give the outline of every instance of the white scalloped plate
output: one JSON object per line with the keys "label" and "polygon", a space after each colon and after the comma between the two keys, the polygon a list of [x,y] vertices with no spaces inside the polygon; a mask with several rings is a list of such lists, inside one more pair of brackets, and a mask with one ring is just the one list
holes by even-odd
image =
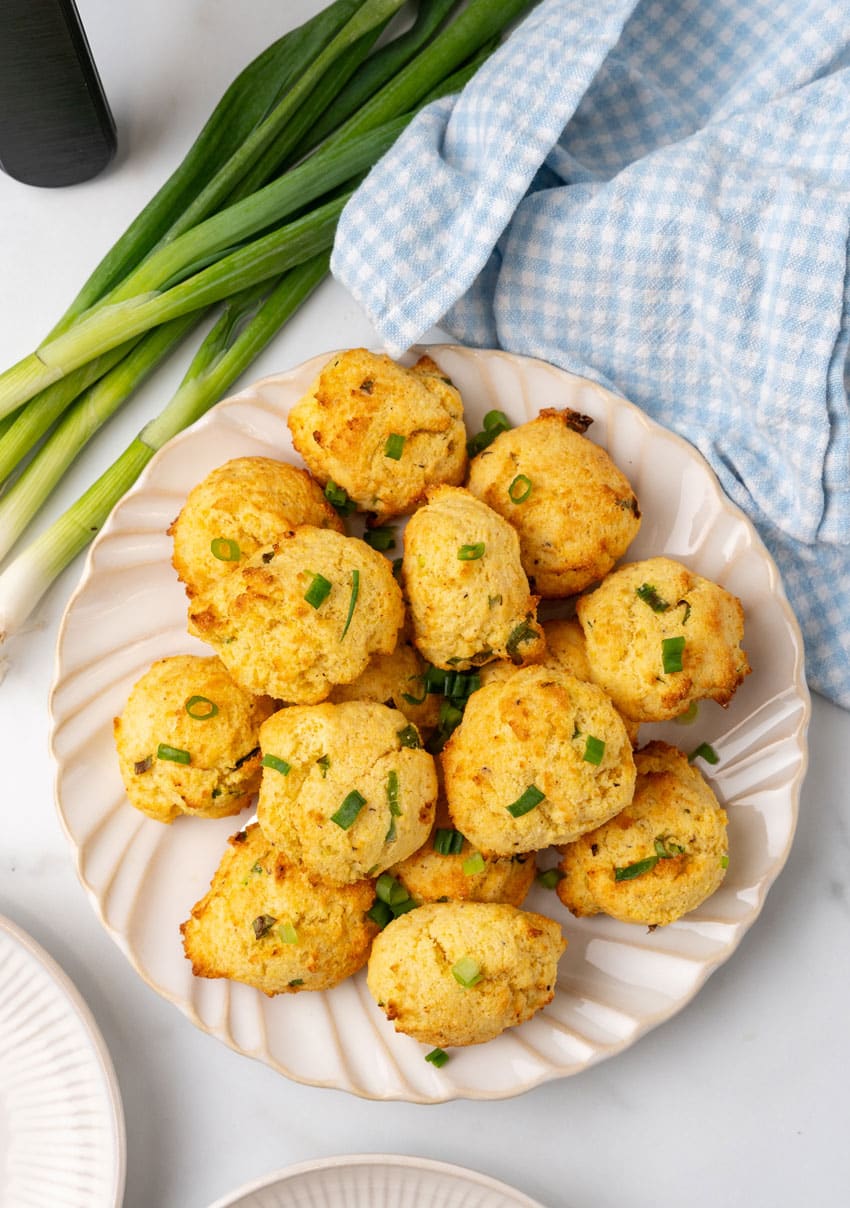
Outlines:
{"label": "white scalloped plate", "polygon": [[109,1054],[89,1010],[71,982],[49,955],[25,932],[0,915],[0,1204],[33,1208],[118,1208],[122,1201],[125,1172],[125,1129],[119,1089]]}
{"label": "white scalloped plate", "polygon": [[369,1098],[435,1102],[461,1097],[498,1098],[519,1093],[549,1079],[574,1073],[624,1048],[685,1005],[717,966],[728,958],[756,917],[791,848],[805,763],[809,704],[799,632],[774,564],[748,520],[725,498],[707,464],[686,442],[650,421],[635,407],[594,384],[535,360],[503,353],[437,345],[428,349],[461,391],[471,431],[494,406],[518,424],[545,406],[569,407],[595,418],[589,435],[607,449],[631,481],[640,501],[644,523],[627,556],[632,560],[661,553],[677,558],[742,598],[747,616],[745,646],[754,669],[726,711],[708,702],[693,726],[643,726],[642,742],[656,736],[688,748],[709,740],[721,756],[711,778],[729,813],[731,862],[724,885],[707,903],[679,922],[654,932],[601,917],[575,921],[552,894],[535,886],[527,904],[557,916],[570,943],[561,961],[555,999],[542,1013],[484,1046],[457,1050],[441,1070],[423,1061],[424,1047],[395,1031],[369,997],[363,972],[328,992],[267,998],[244,984],[194,978],[182,951],[178,927],[205,890],[236,821],[181,818],[168,828],[133,810],[124,796],[110,729],[134,682],[157,657],[207,649],[186,634],[184,594],[170,563],[170,540],[164,533],[191,487],[214,467],[237,455],[294,457],[284,416],[332,353],[255,384],[222,404],[164,448],[113,512],[94,544],[60,630],[51,705],[58,806],[82,882],[108,931],[143,978],[201,1028],[298,1081],[344,1089]]}
{"label": "white scalloped plate", "polygon": [[322,1208],[344,1204],[346,1208],[397,1208],[402,1204],[417,1208],[543,1208],[539,1204],[503,1183],[474,1171],[454,1165],[422,1158],[397,1155],[360,1154],[334,1157],[299,1164],[255,1180],[215,1202],[210,1208]]}

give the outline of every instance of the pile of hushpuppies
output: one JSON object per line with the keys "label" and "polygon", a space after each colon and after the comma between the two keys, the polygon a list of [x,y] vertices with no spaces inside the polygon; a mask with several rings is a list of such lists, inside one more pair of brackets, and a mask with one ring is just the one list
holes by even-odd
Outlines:
{"label": "pile of hushpuppies", "polygon": [[[564,938],[556,920],[521,908],[537,871],[535,853],[556,847],[561,864],[541,874],[575,916],[600,913],[653,927],[679,918],[715,892],[727,867],[726,815],[692,759],[659,740],[636,750],[639,724],[681,717],[706,697],[725,705],[748,672],[741,603],[722,588],[665,556],[615,566],[639,530],[641,513],[631,486],[607,454],[584,435],[591,420],[570,410],[548,409],[513,429],[500,412],[489,412],[478,434],[467,433],[460,394],[434,361],[424,356],[410,369],[359,348],[332,358],[287,417],[292,440],[307,469],[257,456],[228,461],[195,486],[172,527],[173,563],[189,597],[188,628],[216,653],[161,659],[136,684],[114,729],[121,770],[131,804],[164,823],[182,814],[211,818],[237,814],[258,798],[257,820],[231,838],[207,893],[181,928],[195,975],[236,979],[271,994],[330,988],[368,963],[368,989],[398,1030],[437,1047],[479,1043],[530,1017],[552,999]],[[345,515],[365,513],[364,538],[346,535]],[[538,620],[540,600],[559,602],[559,619]],[[403,536],[391,522],[409,516]]]}

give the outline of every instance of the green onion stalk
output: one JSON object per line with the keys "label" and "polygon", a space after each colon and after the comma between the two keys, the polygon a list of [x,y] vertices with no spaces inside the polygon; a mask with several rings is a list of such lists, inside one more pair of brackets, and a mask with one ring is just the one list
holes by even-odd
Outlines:
{"label": "green onion stalk", "polygon": [[0,639],[15,630],[59,572],[82,550],[155,451],[214,404],[326,273],[339,215],[355,187],[425,103],[462,88],[495,47],[501,34],[535,0],[472,0],[458,13],[456,0],[420,0],[412,27],[375,51],[375,43],[401,9],[404,0],[337,0],[310,21],[281,38],[248,65],[226,92],[181,164],[104,257],[38,349],[0,376],[0,482],[8,485],[0,504],[0,558],[6,557],[84,444],[212,309],[223,306],[222,314],[198,351],[174,398],[87,492],[0,575]]}
{"label": "green onion stalk", "polygon": [[165,409],[144,427],[118,458],[84,494],[0,573],[0,642],[18,629],[58,575],[85,546],[154,455],[166,442],[202,416],[234,382],[324,278],[329,268],[329,250],[324,251],[285,274],[264,299],[254,287],[230,301],[195,355],[181,383]]}

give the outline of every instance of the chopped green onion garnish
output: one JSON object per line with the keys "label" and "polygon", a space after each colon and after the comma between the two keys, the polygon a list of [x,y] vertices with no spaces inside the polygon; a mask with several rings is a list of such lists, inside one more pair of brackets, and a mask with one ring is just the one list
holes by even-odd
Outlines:
{"label": "chopped green onion garnish", "polygon": [[662,661],[664,673],[682,672],[682,654],[685,647],[685,638],[681,636],[662,639]]}
{"label": "chopped green onion garnish", "polygon": [[445,732],[447,736],[455,729],[462,719],[464,713],[450,700],[446,698],[440,703],[439,720],[439,726]]}
{"label": "chopped green onion garnish", "polygon": [[352,790],[346,796],[338,809],[331,816],[331,820],[341,828],[345,830],[349,829],[367,801],[357,790]]}
{"label": "chopped green onion garnish", "polygon": [[417,749],[421,746],[419,735],[416,729],[412,724],[409,724],[396,733],[402,747]]}
{"label": "chopped green onion garnish", "polygon": [[318,609],[330,593],[332,585],[325,577],[318,573],[313,575],[310,585],[303,598],[315,609]]}
{"label": "chopped green onion garnish", "polygon": [[352,580],[350,597],[348,611],[346,621],[340,639],[341,642],[345,637],[349,629],[356,605],[359,593],[360,577],[360,573],[358,569],[352,569]]}
{"label": "chopped green onion garnish", "polygon": [[485,549],[485,542],[477,542],[479,543],[466,544],[460,547],[457,554],[458,559],[464,561],[471,561],[480,559],[484,555]]}
{"label": "chopped green onion garnish", "polygon": [[690,602],[685,599],[677,601],[676,607],[684,606],[684,613],[682,619],[682,625],[686,624],[691,614],[692,608]]}
{"label": "chopped green onion garnish", "polygon": [[484,871],[485,867],[485,861],[483,855],[479,852],[475,852],[463,861],[462,868],[464,876],[474,876]]}
{"label": "chopped green onion garnish", "polygon": [[656,588],[652,585],[648,583],[644,583],[636,589],[635,594],[655,612],[660,613],[668,610],[670,606],[659,594]]}
{"label": "chopped green onion garnish", "polygon": [[471,458],[489,446],[500,432],[507,430],[512,426],[502,411],[492,410],[485,415],[483,422],[483,430],[472,437],[467,443],[467,451]]}
{"label": "chopped green onion garnish", "polygon": [[384,449],[384,456],[393,460],[400,460],[403,450],[406,438],[403,434],[392,433],[387,438]]}
{"label": "chopped green onion garnish", "polygon": [[522,661],[518,649],[520,645],[539,637],[538,631],[530,624],[530,615],[525,621],[514,627],[509,636],[506,645],[506,652],[514,662]]}
{"label": "chopped green onion garnish", "polygon": [[272,754],[265,754],[261,761],[261,767],[269,768],[278,772],[284,776],[288,774],[291,769],[291,765],[284,760]]}
{"label": "chopped green onion garnish", "polygon": [[330,766],[330,759],[328,755],[323,755],[315,761],[321,772],[322,778],[325,779]]}
{"label": "chopped green onion garnish", "polygon": [[656,854],[659,859],[669,859],[684,853],[684,848],[679,844],[670,840],[670,837],[666,835],[660,835],[655,837],[654,844]]}
{"label": "chopped green onion garnish", "polygon": [[381,526],[371,529],[367,529],[364,533],[363,539],[367,545],[378,551],[385,552],[395,548],[396,544],[396,531],[394,527],[390,526]]}
{"label": "chopped green onion garnish", "polygon": [[605,742],[591,735],[587,735],[583,760],[594,765],[600,765],[604,756],[605,748]]}
{"label": "chopped green onion garnish", "polygon": [[275,917],[267,915],[259,915],[251,923],[256,939],[263,938],[271,929],[277,921]]}
{"label": "chopped green onion garnish", "polygon": [[511,501],[517,504],[524,502],[529,496],[532,490],[532,481],[527,475],[519,474],[512,481],[508,489],[508,493]]}
{"label": "chopped green onion garnish", "polygon": [[191,760],[190,752],[160,743],[157,749],[157,758],[160,760],[169,761],[186,765],[190,764]]}
{"label": "chopped green onion garnish", "polygon": [[278,929],[278,933],[281,939],[284,943],[293,945],[298,943],[298,936],[296,930],[292,924],[287,922],[281,925]]}
{"label": "chopped green onion garnish", "polygon": [[520,817],[532,810],[544,800],[545,794],[532,784],[523,793],[516,801],[506,807],[508,811],[515,818]]}
{"label": "chopped green onion garnish", "polygon": [[444,856],[455,855],[461,852],[464,841],[464,835],[456,829],[448,828],[438,828],[434,834],[433,848],[436,853]]}
{"label": "chopped green onion garnish", "polygon": [[464,988],[470,988],[482,980],[483,975],[479,963],[471,957],[463,957],[453,965],[451,972],[457,982]]}
{"label": "chopped green onion garnish", "polygon": [[395,904],[391,907],[394,917],[398,917],[416,908],[417,904],[412,898],[408,897],[402,901]]}
{"label": "chopped green onion garnish", "polygon": [[411,705],[416,706],[423,704],[427,698],[429,690],[424,676],[420,675],[407,677],[414,681],[419,680],[423,681],[423,686],[421,696],[415,696],[410,693],[402,693],[402,699]]}
{"label": "chopped green onion garnish", "polygon": [[288,982],[288,986],[293,987],[300,986],[304,984],[304,979],[300,978],[292,979]]}
{"label": "chopped green onion garnish", "polygon": [[439,1069],[449,1061],[449,1055],[442,1048],[436,1048],[425,1055],[425,1060]]}
{"label": "chopped green onion garnish", "polygon": [[240,548],[238,544],[235,540],[220,537],[212,540],[210,546],[211,553],[219,560],[227,562],[234,562],[239,560],[240,556]]}
{"label": "chopped green onion garnish", "polygon": [[692,724],[697,718],[699,711],[699,705],[697,701],[692,701],[685,712],[673,719],[677,724],[684,725]]}
{"label": "chopped green onion garnish", "polygon": [[394,816],[391,816],[389,826],[385,835],[384,840],[385,843],[389,843],[394,842],[397,836],[396,820]]}
{"label": "chopped green onion garnish", "polygon": [[729,864],[729,855],[722,855],[720,861],[721,867],[725,869]]}
{"label": "chopped green onion garnish", "polygon": [[187,699],[184,706],[188,714],[195,720],[206,720],[215,717],[219,711],[218,705],[206,697],[199,695],[194,695]]}
{"label": "chopped green onion garnish", "polygon": [[346,491],[330,480],[324,488],[324,493],[326,498],[337,511],[344,516],[350,515],[356,508],[355,502],[351,500]]}
{"label": "chopped green onion garnish", "polygon": [[375,888],[376,896],[383,902],[391,907],[395,907],[408,899],[410,895],[403,885],[389,873],[385,872],[378,877]]}
{"label": "chopped green onion garnish", "polygon": [[615,875],[615,881],[621,881],[634,879],[652,870],[658,862],[659,857],[656,854],[647,858],[624,867],[615,867],[614,871]]}
{"label": "chopped green onion garnish", "polygon": [[390,922],[393,917],[393,912],[387,903],[376,898],[371,907],[366,913],[366,917],[378,925],[382,929]]}
{"label": "chopped green onion garnish", "polygon": [[401,811],[398,800],[399,792],[399,783],[398,772],[392,769],[388,774],[386,789],[388,806],[392,816],[397,817],[401,816]]}
{"label": "chopped green onion garnish", "polygon": [[557,885],[564,875],[558,868],[551,868],[539,871],[536,876],[537,882],[543,887],[549,890],[553,890]]}
{"label": "chopped green onion garnish", "polygon": [[689,755],[689,763],[697,758],[701,758],[706,762],[712,765],[716,765],[719,761],[719,755],[711,745],[707,743],[702,743]]}
{"label": "chopped green onion garnish", "polygon": [[153,757],[149,755],[143,759],[134,763],[134,773],[139,775],[149,771],[153,764]]}
{"label": "chopped green onion garnish", "polygon": [[394,578],[398,579],[401,573],[403,562],[403,558],[399,557],[393,560],[392,565],[392,571]]}

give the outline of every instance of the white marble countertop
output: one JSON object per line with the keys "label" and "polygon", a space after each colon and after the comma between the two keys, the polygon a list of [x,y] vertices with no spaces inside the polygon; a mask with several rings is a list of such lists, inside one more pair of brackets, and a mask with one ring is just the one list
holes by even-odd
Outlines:
{"label": "white marble countertop", "polygon": [[[684,1010],[621,1054],[573,1078],[552,1082],[513,1100],[422,1106],[363,1101],[339,1092],[297,1085],[204,1035],[143,983],[102,929],[78,881],[54,805],[46,707],[58,623],[81,566],[79,559],[46,595],[29,629],[9,647],[10,667],[0,689],[3,817],[0,833],[0,911],[30,933],[65,968],[93,1011],[117,1067],[127,1126],[126,1208],[201,1208],[237,1185],[276,1168],[331,1154],[382,1152],[414,1154],[469,1166],[505,1180],[551,1208],[605,1208],[668,1205],[794,1208],[808,1202],[827,1208],[848,1203],[850,1151],[846,1140],[850,994],[849,843],[850,715],[815,697],[798,832],[786,867],[770,893],[762,914],[739,948]],[[239,5],[210,0],[117,5],[104,0],[80,0],[80,9],[118,124],[120,148],[115,165],[94,182],[60,191],[32,190],[0,176],[1,364],[9,364],[36,344],[105,249],[174,165],[231,78],[260,48],[319,8],[315,0],[256,0]],[[378,342],[367,321],[340,287],[328,281],[256,363],[251,378],[288,367],[330,347]],[[162,404],[179,375],[176,364],[158,376],[88,447],[46,510],[49,519],[69,504]]]}

